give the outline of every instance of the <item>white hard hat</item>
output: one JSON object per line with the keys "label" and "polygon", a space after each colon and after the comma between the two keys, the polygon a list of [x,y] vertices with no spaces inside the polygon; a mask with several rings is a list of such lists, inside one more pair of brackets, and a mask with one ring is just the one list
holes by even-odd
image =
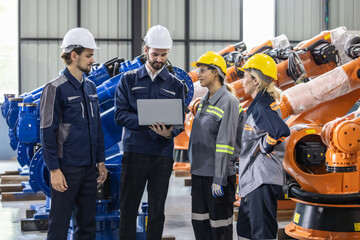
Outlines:
{"label": "white hard hat", "polygon": [[90,49],[99,49],[96,45],[95,40],[93,36],[88,29],[82,28],[74,28],[70,30],[69,30],[64,37],[63,40],[62,44],[60,48],[63,49],[63,52],[70,52],[75,48],[82,47]]}
{"label": "white hard hat", "polygon": [[151,27],[148,31],[144,39],[145,42],[147,46],[151,48],[164,49],[170,49],[172,46],[173,42],[169,33],[168,29],[160,25],[156,25],[156,26]]}

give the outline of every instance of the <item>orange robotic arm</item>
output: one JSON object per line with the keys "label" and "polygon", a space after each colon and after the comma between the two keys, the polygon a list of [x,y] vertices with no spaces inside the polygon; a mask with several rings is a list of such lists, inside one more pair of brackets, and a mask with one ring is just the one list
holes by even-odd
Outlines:
{"label": "orange robotic arm", "polygon": [[328,172],[352,172],[357,171],[356,166],[357,161],[360,150],[360,120],[359,116],[360,112],[355,112],[340,119],[336,119],[324,125],[322,129],[321,136],[322,141],[329,147],[326,154],[326,167]]}

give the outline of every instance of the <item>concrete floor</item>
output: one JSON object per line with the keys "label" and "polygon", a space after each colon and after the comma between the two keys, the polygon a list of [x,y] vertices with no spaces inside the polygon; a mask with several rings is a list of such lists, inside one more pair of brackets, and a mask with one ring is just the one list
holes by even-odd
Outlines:
{"label": "concrete floor", "polygon": [[[174,236],[178,240],[191,240],[195,239],[192,228],[191,221],[191,206],[190,187],[184,186],[184,179],[186,178],[172,176],[170,180],[170,184],[166,206],[165,215],[166,217],[163,236]],[[25,218],[26,209],[29,209],[31,204],[44,203],[44,201],[25,201],[23,202],[1,202],[0,207],[0,223],[1,229],[0,236],[0,240],[42,240],[46,238],[46,232],[35,231],[31,232],[22,232],[20,219]],[[18,166],[17,161],[5,160],[7,161],[0,160],[0,174],[6,171],[17,170]],[[283,228],[289,222],[279,222],[279,228]],[[235,228],[236,222],[234,222],[234,239],[236,239],[236,232]],[[143,200],[146,201],[147,196],[144,194]]]}

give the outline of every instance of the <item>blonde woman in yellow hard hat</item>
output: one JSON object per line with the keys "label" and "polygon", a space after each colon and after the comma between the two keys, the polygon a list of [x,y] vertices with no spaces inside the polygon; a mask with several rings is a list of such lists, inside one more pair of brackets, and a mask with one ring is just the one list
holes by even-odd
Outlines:
{"label": "blonde woman in yellow hard hat", "polygon": [[191,65],[197,68],[197,76],[202,86],[207,88],[208,92],[202,99],[198,107],[193,123],[189,144],[189,158],[191,163],[192,185],[192,223],[196,239],[218,240],[219,239],[232,239],[233,233],[233,203],[235,200],[235,189],[236,179],[233,154],[235,146],[236,134],[239,116],[242,110],[240,107],[239,102],[231,92],[231,90],[224,82],[226,71],[226,63],[222,56],[216,53],[209,51],[204,54],[195,62]]}
{"label": "blonde woman in yellow hard hat", "polygon": [[241,200],[238,216],[237,229],[239,239],[276,239],[278,226],[276,218],[277,212],[277,196],[282,193],[283,178],[284,180],[282,163],[285,151],[284,139],[291,133],[289,129],[282,119],[280,109],[276,102],[279,101],[281,91],[275,87],[274,82],[277,78],[277,67],[275,61],[267,55],[263,54],[254,54],[246,63],[242,69],[245,73],[242,82],[244,87],[245,93],[251,95],[253,100],[246,112],[244,116],[244,125],[243,132],[237,137],[241,138],[241,150],[239,158],[239,193]]}

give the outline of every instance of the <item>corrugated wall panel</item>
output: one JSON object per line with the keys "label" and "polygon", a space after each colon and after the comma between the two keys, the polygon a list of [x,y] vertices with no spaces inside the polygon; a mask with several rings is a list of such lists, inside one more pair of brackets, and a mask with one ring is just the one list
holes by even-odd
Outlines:
{"label": "corrugated wall panel", "polygon": [[94,57],[95,57],[95,61],[99,63],[103,63],[113,58],[118,57],[123,58],[126,60],[133,60],[129,58],[132,56],[131,55],[131,43],[129,42],[124,42],[104,41],[98,41],[97,43],[100,48],[100,49],[96,51]]}
{"label": "corrugated wall panel", "polygon": [[300,41],[304,40],[309,39],[318,34],[325,29],[325,8],[324,1],[300,0],[276,0],[276,35],[285,34],[290,41]]}
{"label": "corrugated wall panel", "polygon": [[[64,69],[65,65],[60,57],[61,53],[61,49],[58,47],[61,45],[61,41],[27,41],[21,44],[21,50],[22,54],[21,63],[21,71],[22,75],[21,82],[21,92],[30,91],[44,84],[57,76],[60,70]],[[97,63],[103,63],[115,57],[121,57],[127,60],[130,59],[131,53],[131,44],[126,42],[98,41],[97,43],[101,50],[95,50],[94,58]]]}
{"label": "corrugated wall panel", "polygon": [[21,16],[20,29],[21,29],[20,36],[22,38],[62,38],[65,34],[70,28],[76,27],[76,12],[77,6],[75,0],[53,0],[49,1],[45,0],[20,0],[20,12]]}
{"label": "corrugated wall panel", "polygon": [[240,0],[224,0],[220,1],[216,0],[190,0],[190,39],[209,39],[213,40],[220,39],[234,39],[234,41],[238,41],[240,36],[240,18],[241,20],[240,11]]}
{"label": "corrugated wall panel", "polygon": [[60,70],[62,70],[65,66],[61,58],[60,57],[61,51],[59,48],[61,41],[27,41],[22,43],[21,44],[21,51],[22,55],[21,60],[21,86],[20,93],[27,92],[32,90],[46,83],[57,76]]}
{"label": "corrugated wall panel", "polygon": [[[20,25],[21,31],[20,38],[39,38],[37,39],[57,38],[62,39],[68,30],[77,26],[77,0],[20,0]],[[21,40],[20,47],[21,52],[20,61],[21,66],[20,73],[20,83],[21,87],[20,92],[30,91],[44,84],[55,77],[65,66],[60,56],[61,52],[60,47],[62,41],[32,40]],[[82,27],[88,28],[96,38],[107,39],[115,39],[120,38],[127,39],[131,39],[131,0],[83,0],[81,3],[81,23]],[[96,62],[101,63],[118,56],[129,60],[131,56],[131,42],[127,41],[96,41],[102,50],[95,50],[95,58]]]}
{"label": "corrugated wall panel", "polygon": [[180,43],[176,42],[173,45],[173,46],[169,53],[168,58],[172,65],[182,69],[184,70],[185,68],[185,47],[184,43]]}
{"label": "corrugated wall panel", "polygon": [[360,10],[360,1],[358,0],[330,0],[329,3],[329,25],[331,29],[341,26],[345,26],[348,30],[360,30],[360,22],[358,18]]}
{"label": "corrugated wall panel", "polygon": [[126,39],[131,38],[131,0],[81,0],[81,6],[83,10],[81,13],[81,25],[84,27],[89,29],[93,34],[95,38],[99,38],[103,39],[107,38],[122,38]]}
{"label": "corrugated wall panel", "polygon": [[[198,42],[200,43],[191,43],[190,46],[190,63],[195,61],[203,54],[208,51],[212,51],[217,52],[225,48],[228,45],[233,44],[236,42],[222,43],[203,42]],[[192,70],[194,68],[190,66],[190,70]]]}
{"label": "corrugated wall panel", "polygon": [[[150,0],[151,4],[150,8],[151,12],[150,19],[150,25],[152,26],[160,24],[168,28],[168,29],[173,39],[184,39],[185,35],[185,0]],[[142,20],[144,26],[142,30],[144,37],[148,29],[148,6],[149,0],[142,0],[143,9],[143,13]]]}

